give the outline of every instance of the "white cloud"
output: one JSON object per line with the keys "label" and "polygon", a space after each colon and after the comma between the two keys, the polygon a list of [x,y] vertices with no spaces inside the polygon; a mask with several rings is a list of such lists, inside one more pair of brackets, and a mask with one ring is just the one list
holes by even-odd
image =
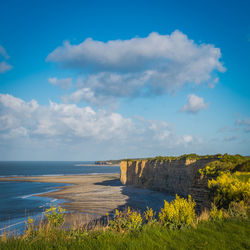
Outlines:
{"label": "white cloud", "polygon": [[106,147],[112,147],[114,145],[125,145],[129,148],[133,147],[137,147],[143,150],[170,149],[185,146],[186,144],[195,141],[191,135],[179,136],[168,122],[162,121],[146,120],[140,116],[133,119],[124,117],[118,113],[114,113],[101,110],[95,111],[89,107],[79,107],[75,104],[60,104],[52,102],[47,106],[41,106],[34,100],[26,102],[19,98],[6,94],[0,94],[0,141],[12,140],[24,140],[25,137],[31,141],[38,140],[38,144],[47,147],[57,143],[58,147],[64,145],[69,145],[71,146],[80,142],[88,147],[89,143],[100,145],[100,143],[105,143]]}
{"label": "white cloud", "polygon": [[185,135],[183,136],[184,142],[189,143],[193,141],[193,137],[190,135]]}
{"label": "white cloud", "polygon": [[63,89],[69,89],[72,85],[72,78],[67,78],[59,79],[55,77],[51,77],[53,78],[48,78],[49,83],[52,83],[50,84],[55,85],[61,87]]}
{"label": "white cloud", "polygon": [[[225,69],[220,61],[221,55],[220,49],[210,44],[197,44],[178,30],[169,35],[161,35],[157,33],[151,33],[148,37],[142,38],[136,37],[129,40],[115,40],[106,42],[96,41],[89,38],[77,45],[72,45],[68,42],[57,48],[47,56],[47,61],[58,63],[64,67],[82,70],[86,76],[82,81],[82,88],[89,89],[97,99],[101,96],[128,97],[140,95],[157,95],[174,92],[187,84],[194,84],[198,85],[204,83],[211,84],[215,84],[218,80],[213,71],[225,72]],[[81,100],[88,100],[87,96],[83,95]]]}
{"label": "white cloud", "polygon": [[101,110],[96,112],[89,107],[82,108],[78,107],[74,104],[59,104],[51,102],[49,106],[41,106],[34,100],[27,102],[15,97],[8,95],[0,94],[0,130],[2,135],[13,137],[15,135],[19,135],[20,129],[25,130],[22,134],[23,135],[48,137],[73,138],[90,138],[96,140],[105,140],[113,138],[123,138],[133,127],[132,121],[127,118],[123,118],[120,114],[114,113],[108,113]]}
{"label": "white cloud", "polygon": [[6,51],[4,47],[0,45],[0,55],[1,55],[6,59],[10,58],[9,57],[9,56]]}
{"label": "white cloud", "polygon": [[12,66],[4,61],[0,62],[0,74],[3,73],[4,73],[12,69]]}
{"label": "white cloud", "polygon": [[204,99],[195,95],[196,94],[190,94],[189,96],[188,94],[187,103],[179,110],[182,112],[186,112],[194,114],[198,113],[201,109],[204,109],[208,107],[209,103],[204,103]]}

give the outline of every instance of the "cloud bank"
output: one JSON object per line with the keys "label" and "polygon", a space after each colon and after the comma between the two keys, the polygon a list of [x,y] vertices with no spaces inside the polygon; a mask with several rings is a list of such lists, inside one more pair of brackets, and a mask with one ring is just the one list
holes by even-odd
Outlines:
{"label": "cloud bank", "polygon": [[[49,54],[46,60],[50,62],[58,63],[62,67],[78,70],[84,72],[84,76],[81,80],[80,90],[84,93],[88,92],[97,99],[103,100],[103,97],[127,97],[157,95],[168,93],[173,93],[185,85],[190,84],[199,85],[205,83],[210,84],[219,81],[215,72],[224,72],[225,69],[220,61],[221,55],[220,49],[210,44],[198,44],[176,29],[171,35],[161,35],[154,32],[143,38],[136,37],[129,40],[115,40],[106,42],[98,41],[89,38],[77,45],[73,45],[68,42],[66,42]],[[70,98],[71,101],[89,101],[88,96],[78,94],[76,99],[73,94]]]}
{"label": "cloud bank", "polygon": [[[98,145],[101,143],[107,143],[111,148],[114,143],[119,142],[120,145],[125,144],[140,148],[148,148],[161,147],[165,148],[185,147],[194,141],[191,135],[178,136],[175,131],[167,122],[163,121],[146,120],[140,116],[133,119],[124,117],[118,113],[108,112],[101,110],[95,111],[89,107],[79,107],[75,104],[61,104],[50,102],[48,106],[42,106],[38,104],[36,100],[26,102],[19,98],[6,94],[0,94],[0,135],[1,141],[6,143],[10,140],[14,141],[27,139],[31,140],[38,140],[40,145],[48,145],[45,143],[49,140],[52,145],[55,141],[59,145],[74,145],[74,143],[83,143],[86,147],[91,143]],[[26,147],[23,143],[21,147]]]}

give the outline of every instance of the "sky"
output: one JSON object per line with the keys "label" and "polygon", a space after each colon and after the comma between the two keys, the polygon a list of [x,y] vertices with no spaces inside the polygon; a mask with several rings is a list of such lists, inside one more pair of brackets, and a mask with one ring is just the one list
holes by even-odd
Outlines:
{"label": "sky", "polygon": [[100,160],[187,154],[187,153],[208,154],[224,153],[250,155],[250,0],[215,0],[166,1],[155,0],[87,1],[66,0],[54,1],[22,1],[2,0],[0,11],[0,160]]}

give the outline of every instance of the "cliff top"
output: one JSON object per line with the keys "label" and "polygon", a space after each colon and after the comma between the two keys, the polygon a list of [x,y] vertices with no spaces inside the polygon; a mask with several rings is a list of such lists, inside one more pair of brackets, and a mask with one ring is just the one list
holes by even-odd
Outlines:
{"label": "cliff top", "polygon": [[202,156],[195,154],[183,154],[185,155],[177,156],[160,156],[148,158],[126,159],[121,160],[124,161],[133,161],[131,162],[138,161],[169,161],[180,160],[191,161],[191,162],[205,159],[209,159],[213,160],[209,163],[208,163],[206,168],[201,171],[206,172],[214,174],[218,174],[221,171],[228,171],[233,172],[238,171],[249,172],[250,170],[250,160],[249,155],[245,157],[237,154],[237,155],[222,154],[208,155],[202,155]]}
{"label": "cliff top", "polygon": [[159,156],[146,158],[142,158],[126,159],[122,159],[122,161],[135,161],[142,160],[159,161],[169,161],[176,160],[187,159],[192,160],[209,159],[219,159],[223,157],[223,155],[222,154],[210,155],[202,155],[202,156],[195,154],[183,154],[185,155],[177,156]]}

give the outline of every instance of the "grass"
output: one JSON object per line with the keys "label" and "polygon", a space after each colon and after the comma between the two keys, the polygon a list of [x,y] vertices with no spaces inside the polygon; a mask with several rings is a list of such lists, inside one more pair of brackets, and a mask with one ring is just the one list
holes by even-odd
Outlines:
{"label": "grass", "polygon": [[196,154],[183,154],[185,155],[177,156],[160,156],[145,158],[126,159],[124,159],[120,160],[123,161],[139,161],[143,160],[158,161],[169,161],[176,160],[187,159],[192,160],[209,159],[219,159],[223,156],[221,154],[211,155],[205,155],[201,156]]}
{"label": "grass", "polygon": [[240,181],[247,182],[250,180],[250,172],[237,172],[233,174],[233,178],[234,177],[240,180]]}
{"label": "grass", "polygon": [[250,234],[249,219],[245,220],[227,219],[228,220],[213,222],[202,222],[198,224],[196,228],[181,230],[174,230],[172,231],[158,224],[152,225],[144,225],[141,231],[133,231],[125,234],[112,231],[94,230],[87,233],[85,232],[79,233],[79,232],[59,230],[54,229],[48,236],[31,237],[26,239],[18,238],[9,238],[6,242],[0,241],[0,249],[84,249],[154,249],[228,249],[250,249]]}

